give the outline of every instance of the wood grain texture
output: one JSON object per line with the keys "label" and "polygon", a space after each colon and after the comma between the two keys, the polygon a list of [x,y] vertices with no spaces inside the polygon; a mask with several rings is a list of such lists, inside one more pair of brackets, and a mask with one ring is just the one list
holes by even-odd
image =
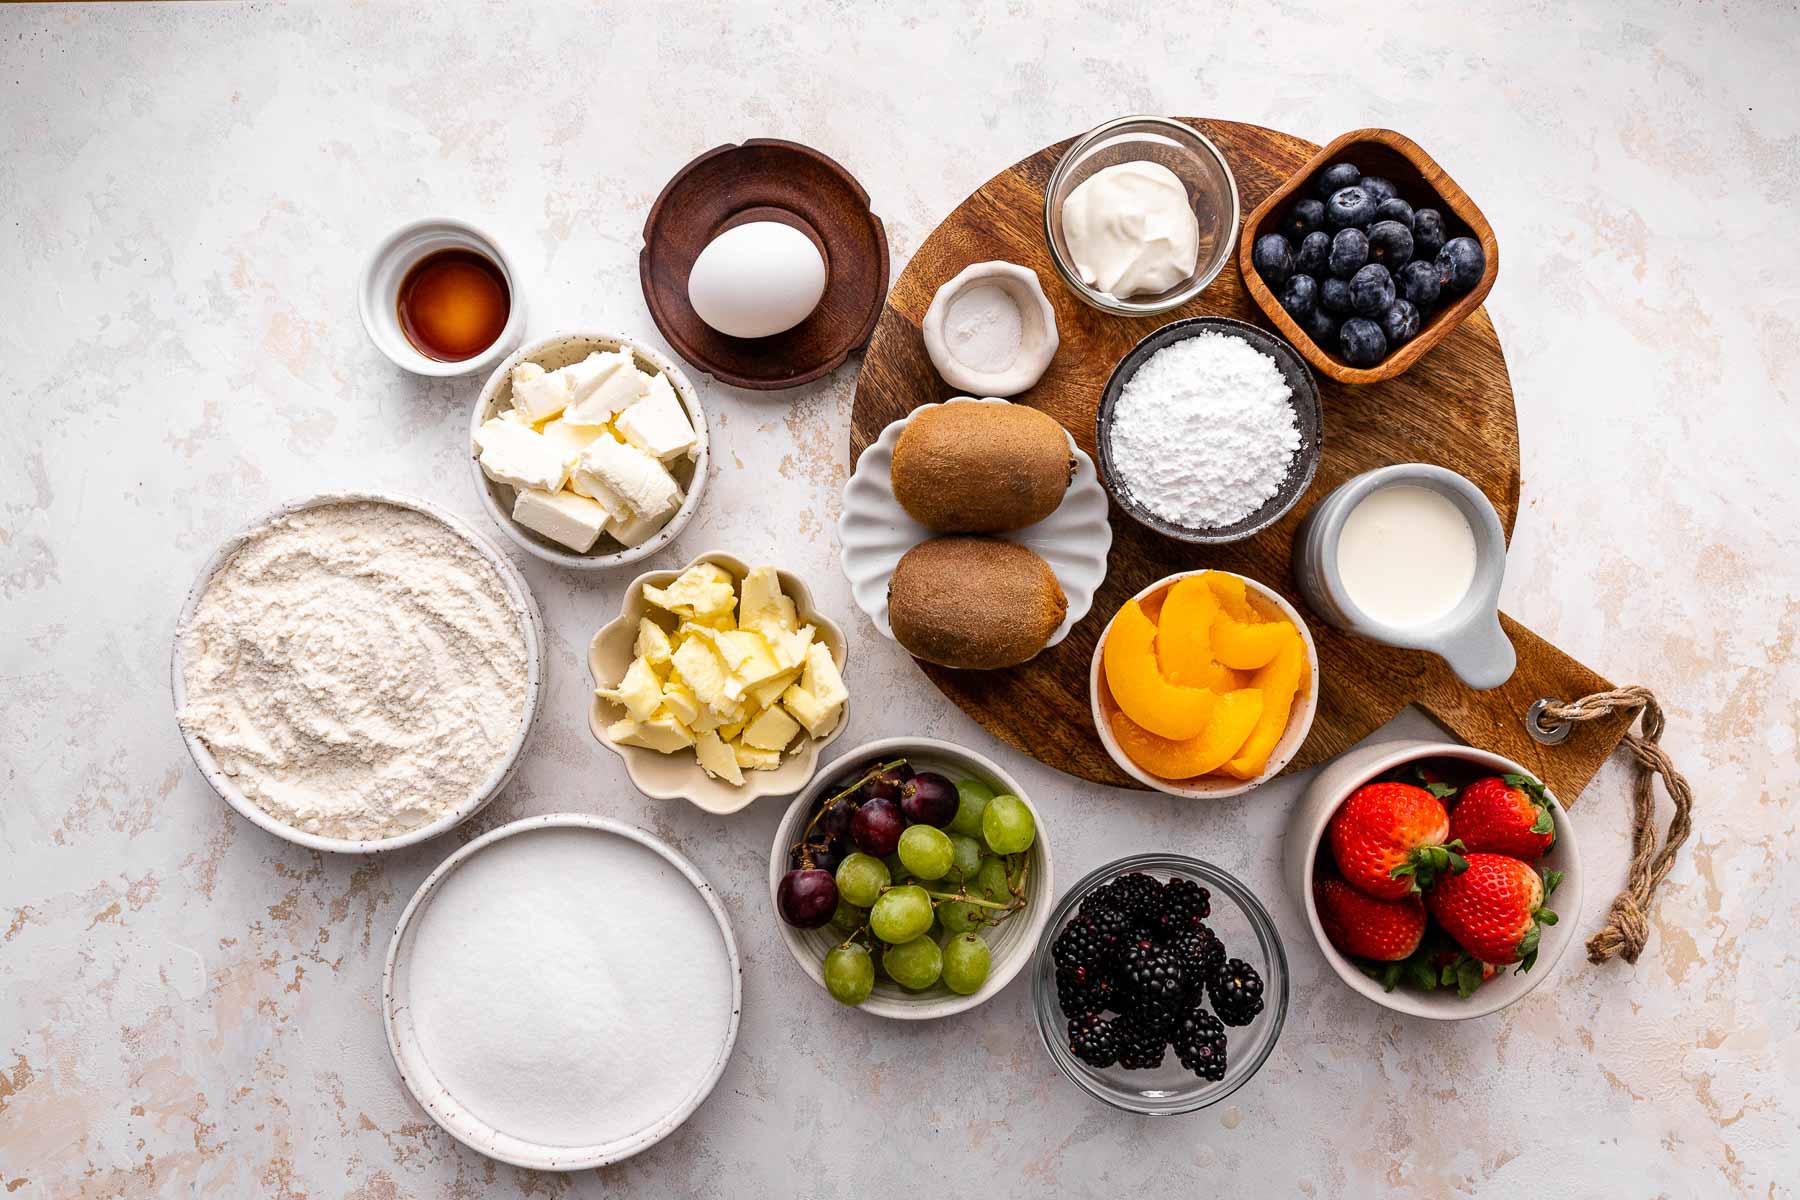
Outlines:
{"label": "wood grain texture", "polygon": [[[726,383],[755,390],[784,390],[818,378],[833,370],[868,340],[881,311],[890,270],[885,227],[870,209],[868,195],[850,173],[826,155],[801,144],[775,139],[751,139],[740,145],[717,146],[693,159],[667,183],[646,218],[639,279],[647,306],[660,332],[686,362]],[[688,278],[693,264],[707,244],[727,229],[755,221],[775,221],[799,230],[818,248],[827,265],[827,287],[816,309],[797,326],[776,335],[754,339],[732,338],[714,331],[699,318],[688,301]]]}
{"label": "wood grain texture", "polygon": [[[1251,211],[1241,231],[1237,265],[1246,290],[1265,318],[1319,373],[1348,384],[1369,384],[1392,378],[1408,370],[1481,305],[1497,279],[1500,252],[1492,228],[1476,204],[1420,146],[1396,131],[1373,128],[1348,132],[1325,146]],[[1255,239],[1279,229],[1289,209],[1319,172],[1338,160],[1353,162],[1368,175],[1386,178],[1395,184],[1401,198],[1416,207],[1436,207],[1445,219],[1447,238],[1472,235],[1480,242],[1486,260],[1482,277],[1469,292],[1430,315],[1416,336],[1373,368],[1352,367],[1333,347],[1319,346],[1295,323],[1251,265]]]}
{"label": "wood grain texture", "polygon": [[[1044,763],[1083,779],[1120,787],[1138,786],[1109,760],[1092,726],[1087,685],[1089,662],[1105,623],[1124,600],[1165,574],[1205,567],[1227,568],[1267,582],[1305,612],[1288,565],[1294,531],[1312,504],[1354,473],[1395,462],[1426,461],[1460,471],[1493,501],[1509,537],[1520,505],[1519,448],[1510,384],[1498,340],[1485,310],[1477,309],[1409,372],[1383,383],[1354,387],[1327,378],[1319,380],[1326,424],[1322,463],[1309,495],[1276,525],[1244,543],[1223,547],[1189,547],[1152,533],[1114,507],[1109,573],[1090,613],[1063,642],[1017,668],[984,673],[919,664],[939,689],[996,736]],[[972,262],[1003,258],[1037,270],[1056,313],[1062,347],[1040,383],[1017,400],[1053,414],[1092,455],[1097,401],[1115,364],[1139,339],[1171,320],[1210,313],[1263,323],[1234,261],[1196,301],[1162,317],[1133,319],[1105,315],[1081,303],[1057,282],[1041,230],[1043,187],[1069,140],[1036,153],[993,178],[957,208],[919,248],[888,297],[858,379],[852,419],[851,461],[891,423],[918,406],[953,396],[927,359],[918,326],[936,288]],[[1516,759],[1572,801],[1623,736],[1626,721],[1591,722],[1558,747],[1542,747],[1525,733],[1522,714],[1538,696],[1573,697],[1610,687],[1607,681],[1503,615],[1518,653],[1519,670],[1503,688],[1479,694],[1463,686],[1438,657],[1351,638],[1312,621],[1321,659],[1319,710],[1312,734],[1289,769],[1308,767],[1343,751],[1415,701],[1460,739]],[[1244,205],[1254,206],[1308,162],[1318,147],[1274,130],[1231,122],[1183,118],[1215,140],[1234,170]]]}

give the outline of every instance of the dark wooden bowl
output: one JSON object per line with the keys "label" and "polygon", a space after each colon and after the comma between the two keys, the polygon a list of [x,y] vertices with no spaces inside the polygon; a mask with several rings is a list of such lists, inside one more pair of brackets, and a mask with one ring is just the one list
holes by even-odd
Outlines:
{"label": "dark wooden bowl", "polygon": [[[646,302],[659,331],[684,360],[723,382],[748,389],[771,390],[794,387],[828,374],[868,340],[881,313],[888,286],[889,259],[884,224],[870,211],[868,194],[840,164],[812,148],[784,140],[752,139],[742,144],[718,146],[693,159],[669,181],[651,208],[645,225],[639,277]],[[689,272],[702,249],[723,231],[752,221],[777,221],[800,230],[820,250],[827,267],[826,290],[817,308],[798,326],[767,338],[745,339],[726,336],[708,327],[691,308],[687,291]]]}
{"label": "dark wooden bowl", "polygon": [[[1409,369],[1481,304],[1497,278],[1499,264],[1496,237],[1480,209],[1425,151],[1402,133],[1373,127],[1349,132],[1330,142],[1264,200],[1245,220],[1240,236],[1239,263],[1245,286],[1258,309],[1313,367],[1330,378],[1350,385],[1369,384],[1392,378]],[[1480,242],[1485,258],[1485,271],[1474,289],[1433,313],[1410,341],[1372,368],[1357,368],[1343,359],[1334,347],[1320,347],[1289,315],[1255,270],[1252,253],[1256,238],[1279,229],[1296,192],[1308,186],[1319,171],[1338,160],[1352,161],[1367,175],[1386,177],[1396,185],[1399,196],[1415,207],[1435,207],[1444,215],[1447,237],[1472,236]]]}

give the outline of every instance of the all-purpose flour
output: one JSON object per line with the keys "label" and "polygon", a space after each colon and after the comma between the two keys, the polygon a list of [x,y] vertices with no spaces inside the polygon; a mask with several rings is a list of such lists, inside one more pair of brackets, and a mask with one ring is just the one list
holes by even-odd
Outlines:
{"label": "all-purpose flour", "polygon": [[428,516],[398,505],[359,501],[316,507],[280,518],[253,532],[213,578],[179,636],[187,697],[179,716],[182,727],[202,740],[245,796],[284,823],[318,835],[357,839],[385,838],[428,823],[466,801],[497,770],[524,721],[529,667],[521,622],[493,565],[456,533]]}
{"label": "all-purpose flour", "polygon": [[1277,493],[1302,442],[1291,401],[1292,392],[1273,359],[1238,338],[1207,331],[1172,344],[1151,355],[1124,386],[1114,408],[1110,439],[1112,461],[1122,486],[1132,499],[1159,517],[1186,528],[1205,529],[1229,526],[1254,512]]}

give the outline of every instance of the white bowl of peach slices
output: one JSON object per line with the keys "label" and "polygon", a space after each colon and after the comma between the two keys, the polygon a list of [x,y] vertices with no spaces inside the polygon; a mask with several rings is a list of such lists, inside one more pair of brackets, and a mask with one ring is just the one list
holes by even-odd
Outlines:
{"label": "white bowl of peach slices", "polygon": [[1302,747],[1313,723],[1318,695],[1318,654],[1307,627],[1295,609],[1275,591],[1247,577],[1214,569],[1169,575],[1141,591],[1118,610],[1097,645],[1089,674],[1093,720],[1102,743],[1119,768],[1149,788],[1183,797],[1226,797],[1241,794],[1279,773]]}

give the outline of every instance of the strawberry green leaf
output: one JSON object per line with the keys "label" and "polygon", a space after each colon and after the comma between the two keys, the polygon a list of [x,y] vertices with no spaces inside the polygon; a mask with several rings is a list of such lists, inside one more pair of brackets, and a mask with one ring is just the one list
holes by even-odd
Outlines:
{"label": "strawberry green leaf", "polygon": [[1483,981],[1483,968],[1481,963],[1472,957],[1466,955],[1456,966],[1456,986],[1459,997],[1466,999],[1480,987]]}
{"label": "strawberry green leaf", "polygon": [[1554,829],[1554,820],[1548,808],[1538,808],[1536,818],[1530,828],[1530,832],[1538,835],[1552,833]]}
{"label": "strawberry green leaf", "polygon": [[1563,872],[1551,870],[1543,873],[1544,898],[1546,901],[1559,885],[1564,876]]}
{"label": "strawberry green leaf", "polygon": [[1535,960],[1541,936],[1541,926],[1534,922],[1517,944],[1517,952],[1520,956],[1521,962],[1519,972],[1527,971]]}
{"label": "strawberry green leaf", "polygon": [[1424,786],[1433,796],[1441,801],[1455,795],[1458,789],[1452,785],[1441,782],[1428,782]]}

